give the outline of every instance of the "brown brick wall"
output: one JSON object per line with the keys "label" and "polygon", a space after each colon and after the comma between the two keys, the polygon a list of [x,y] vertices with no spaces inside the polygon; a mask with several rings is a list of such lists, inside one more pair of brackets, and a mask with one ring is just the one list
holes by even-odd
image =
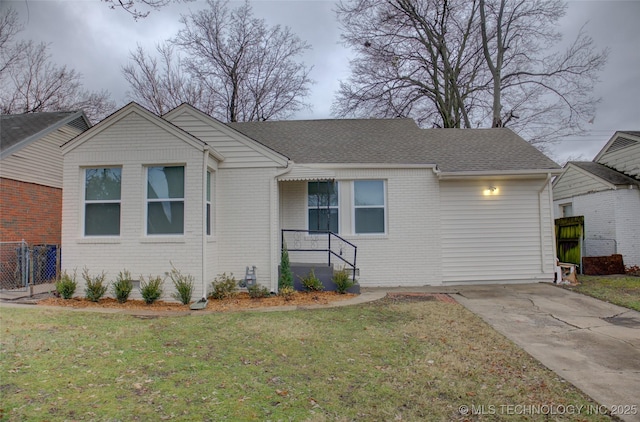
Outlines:
{"label": "brown brick wall", "polygon": [[4,242],[26,240],[30,245],[43,244],[54,244],[59,245],[61,241],[61,227],[62,193],[61,189],[7,179],[0,177],[0,240]]}

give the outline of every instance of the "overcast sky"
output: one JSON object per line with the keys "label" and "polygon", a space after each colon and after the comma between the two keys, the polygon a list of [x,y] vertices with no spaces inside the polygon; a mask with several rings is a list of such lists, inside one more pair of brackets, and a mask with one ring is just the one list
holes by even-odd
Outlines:
{"label": "overcast sky", "polygon": [[[130,101],[127,92],[129,88],[121,72],[121,67],[129,61],[129,52],[139,44],[149,51],[154,50],[156,44],[172,36],[180,29],[179,18],[181,13],[206,7],[206,1],[200,0],[166,7],[137,22],[123,10],[112,10],[98,0],[0,0],[0,7],[13,6],[25,20],[25,30],[20,34],[23,38],[50,43],[50,52],[55,63],[73,68],[82,74],[85,88],[94,91],[108,90],[119,108]],[[569,2],[568,14],[561,21],[561,30],[567,39],[573,39],[582,25],[586,25],[586,30],[594,39],[599,48],[610,47],[609,61],[594,92],[602,98],[588,136],[568,138],[551,149],[551,158],[560,163],[569,158],[591,160],[617,130],[640,130],[640,32],[638,28],[640,17],[640,0],[614,1],[596,1],[574,0]],[[316,119],[331,118],[330,107],[340,80],[348,77],[349,51],[339,44],[339,32],[333,11],[333,1],[286,1],[252,0],[255,15],[272,24],[287,26],[314,48],[303,58],[313,69],[310,77],[315,81],[308,102],[312,104],[312,110],[298,113],[295,119]]]}

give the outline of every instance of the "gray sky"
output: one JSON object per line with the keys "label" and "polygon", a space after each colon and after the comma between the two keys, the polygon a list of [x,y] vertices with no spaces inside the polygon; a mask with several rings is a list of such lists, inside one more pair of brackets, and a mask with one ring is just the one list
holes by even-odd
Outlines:
{"label": "gray sky", "polygon": [[[178,20],[181,13],[206,7],[206,1],[197,0],[184,4],[172,5],[151,13],[147,18],[136,22],[123,10],[112,10],[97,0],[0,0],[0,7],[13,6],[25,20],[25,30],[20,34],[23,38],[49,42],[52,60],[59,65],[66,65],[82,74],[85,88],[93,91],[108,90],[119,107],[131,101],[127,95],[128,86],[121,72],[121,67],[128,62],[129,52],[139,44],[149,51],[154,50],[156,44],[174,35],[180,27]],[[551,158],[561,163],[568,158],[591,160],[617,130],[640,130],[640,33],[637,29],[640,18],[640,0],[614,1],[596,1],[574,0],[569,2],[568,14],[561,21],[561,30],[567,39],[573,39],[583,24],[599,48],[609,47],[611,51],[607,65],[595,90],[596,95],[602,98],[587,136],[568,138],[551,149]],[[304,0],[290,1],[257,0],[252,2],[255,15],[272,24],[287,26],[314,47],[304,58],[308,65],[313,66],[311,77],[316,82],[307,101],[312,104],[312,110],[298,113],[295,119],[315,119],[330,118],[330,106],[340,81],[348,77],[349,51],[339,44],[339,32],[333,11],[333,2]]]}

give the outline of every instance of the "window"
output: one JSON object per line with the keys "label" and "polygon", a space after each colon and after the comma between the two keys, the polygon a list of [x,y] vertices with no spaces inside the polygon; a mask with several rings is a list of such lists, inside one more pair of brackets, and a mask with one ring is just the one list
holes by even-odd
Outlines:
{"label": "window", "polygon": [[211,236],[211,219],[212,215],[211,198],[211,172],[207,170],[206,181],[206,206],[205,210],[206,214],[206,234]]}
{"label": "window", "polygon": [[121,187],[121,168],[86,168],[85,173],[84,208],[84,236],[118,236],[120,231]]}
{"label": "window", "polygon": [[313,182],[308,182],[308,229],[311,231],[330,231],[338,234],[339,227],[338,212],[339,207],[337,182],[329,181],[315,181]]}
{"label": "window", "polygon": [[572,204],[570,203],[568,204],[564,204],[560,205],[561,211],[561,216],[564,217],[572,217],[573,215],[573,211]]}
{"label": "window", "polygon": [[354,181],[354,207],[355,233],[360,234],[385,233],[385,201],[384,182],[381,180],[368,180],[366,181]]}
{"label": "window", "polygon": [[164,167],[147,167],[147,234],[152,235],[177,234],[184,234],[184,166],[166,166]]}

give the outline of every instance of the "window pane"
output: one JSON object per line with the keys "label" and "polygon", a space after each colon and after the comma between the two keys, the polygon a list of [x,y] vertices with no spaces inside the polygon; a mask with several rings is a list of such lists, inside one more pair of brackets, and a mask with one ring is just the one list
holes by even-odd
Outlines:
{"label": "window pane", "polygon": [[148,181],[147,198],[152,199],[184,198],[184,166],[173,166],[171,167],[148,167]]}
{"label": "window pane", "polygon": [[85,205],[85,236],[100,235],[120,235],[120,204],[116,203],[93,203]]}
{"label": "window pane", "polygon": [[384,222],[384,208],[357,208],[355,211],[355,221],[356,219],[355,229],[356,233],[385,233]]}
{"label": "window pane", "polygon": [[97,168],[93,169],[85,169],[85,200],[120,200],[121,192],[121,168]]}
{"label": "window pane", "polygon": [[325,206],[329,205],[334,206],[338,206],[338,188],[336,182],[308,182],[308,206]]}
{"label": "window pane", "polygon": [[147,234],[183,234],[184,230],[184,201],[176,201],[172,202],[164,201],[162,202],[152,202],[148,203],[147,230]]}
{"label": "window pane", "polygon": [[207,235],[211,235],[211,204],[207,203],[206,206],[206,233]]}
{"label": "window pane", "polygon": [[355,206],[384,206],[384,183],[380,180],[376,180],[372,181],[354,181],[355,199]]}
{"label": "window pane", "polygon": [[211,172],[208,171],[207,173],[206,180],[206,199],[207,201],[211,201]]}
{"label": "window pane", "polygon": [[[338,209],[333,208],[328,210],[320,208],[321,209],[309,209],[309,231],[324,231],[328,230],[334,233],[338,233]],[[329,223],[329,227],[327,227],[327,223]]]}

